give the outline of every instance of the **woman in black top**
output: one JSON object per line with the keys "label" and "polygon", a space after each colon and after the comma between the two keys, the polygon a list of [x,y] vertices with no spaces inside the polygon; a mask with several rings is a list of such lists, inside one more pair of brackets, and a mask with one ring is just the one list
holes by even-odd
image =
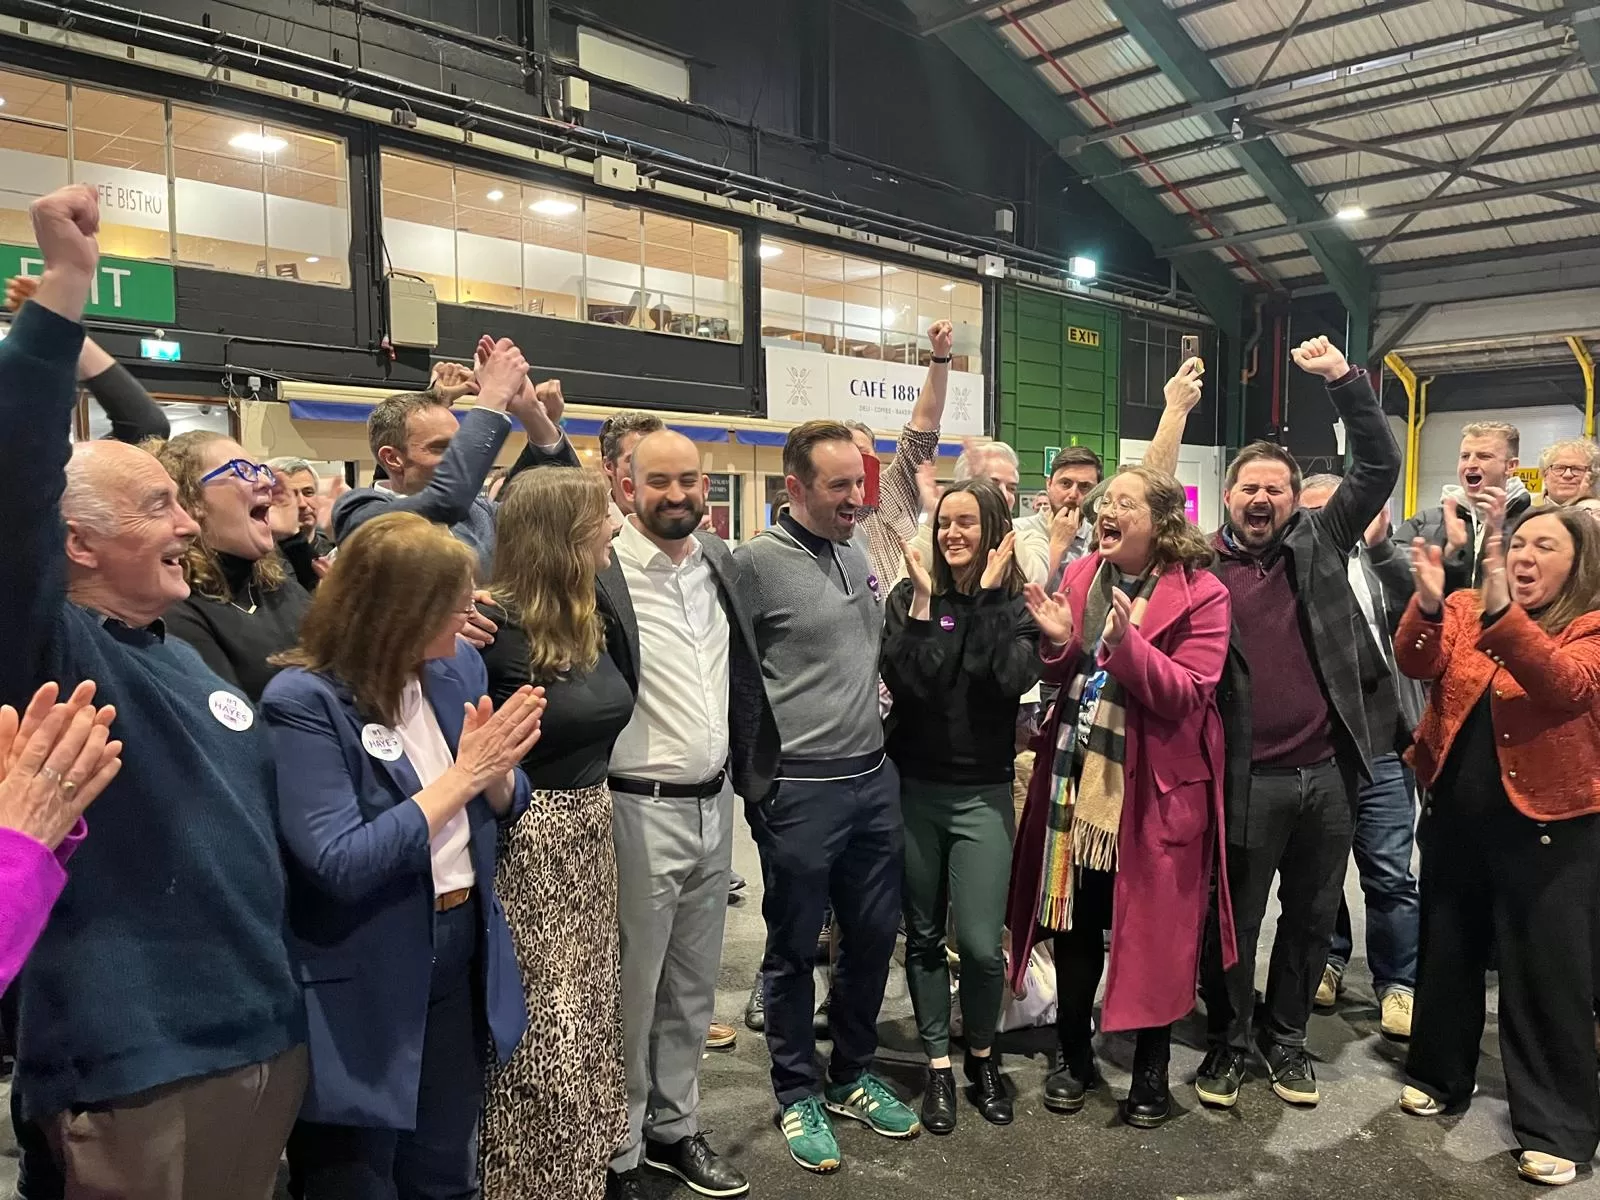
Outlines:
{"label": "woman in black top", "polygon": [[955,1124],[955,1083],[949,1057],[950,991],[945,935],[952,904],[960,959],[960,997],[967,1044],[965,1067],[981,1115],[997,1125],[1011,1122],[1012,1108],[992,1046],[1003,1000],[1002,939],[1014,828],[1012,783],[1019,698],[1039,680],[1037,630],[1021,595],[1024,578],[1013,556],[1014,535],[1004,495],[988,480],[964,480],[949,488],[935,511],[931,571],[913,548],[907,551],[907,575],[890,594],[880,670],[894,701],[888,720],[887,750],[900,772],[906,839],[904,890],[907,978],[930,1072],[920,1115],[930,1133],[951,1133]]}
{"label": "woman in black top", "polygon": [[255,702],[278,669],[267,660],[297,645],[300,623],[310,605],[310,595],[293,576],[288,556],[297,553],[309,558],[310,549],[294,523],[294,510],[272,505],[274,477],[270,469],[247,458],[239,443],[213,431],[191,431],[152,449],[178,486],[180,503],[201,527],[182,564],[191,594],[164,615],[168,633],[193,645],[211,669]]}
{"label": "woman in black top", "polygon": [[533,790],[528,812],[503,840],[496,883],[510,926],[528,1002],[531,1026],[509,1063],[492,1075],[481,1135],[483,1200],[522,1200],[533,1195],[599,1200],[605,1192],[607,1163],[627,1132],[621,1022],[616,868],[606,770],[612,747],[631,717],[635,693],[607,649],[620,630],[609,630],[597,606],[596,576],[611,560],[606,488],[599,475],[574,468],[548,468],[516,475],[503,491],[497,514],[495,570],[487,614],[500,628],[493,645],[482,652],[495,702],[530,683],[543,687],[548,701],[541,740],[522,763]]}

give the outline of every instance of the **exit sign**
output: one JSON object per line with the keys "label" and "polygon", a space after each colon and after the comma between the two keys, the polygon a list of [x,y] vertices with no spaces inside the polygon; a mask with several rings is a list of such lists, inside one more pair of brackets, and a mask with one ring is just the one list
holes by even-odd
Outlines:
{"label": "exit sign", "polygon": [[1075,344],[1098,349],[1101,345],[1101,336],[1099,331],[1080,327],[1069,326],[1067,330],[1069,344]]}
{"label": "exit sign", "polygon": [[1043,474],[1048,478],[1051,473],[1051,469],[1056,455],[1061,452],[1061,447],[1057,446],[1047,446],[1044,450],[1044,461]]}
{"label": "exit sign", "polygon": [[[85,315],[164,325],[175,324],[175,276],[171,264],[102,256],[91,284],[91,292]],[[44,259],[35,247],[0,243],[0,280],[20,276],[39,277],[44,271]]]}
{"label": "exit sign", "polygon": [[140,356],[146,360],[172,362],[181,361],[181,344],[177,341],[142,338],[140,342]]}

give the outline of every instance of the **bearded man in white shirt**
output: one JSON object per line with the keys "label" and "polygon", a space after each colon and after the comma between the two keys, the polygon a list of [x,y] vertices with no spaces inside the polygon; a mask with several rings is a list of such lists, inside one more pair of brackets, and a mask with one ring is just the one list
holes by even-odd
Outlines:
{"label": "bearded man in white shirt", "polygon": [[713,1152],[697,1128],[698,1070],[714,1006],[731,866],[734,793],[764,797],[777,766],[778,734],[762,688],[752,626],[739,598],[738,565],[717,535],[697,531],[705,512],[708,485],[693,441],[664,429],[639,438],[621,485],[628,513],[613,543],[613,562],[598,578],[599,603],[623,630],[638,696],[632,719],[615,744],[610,765],[614,840],[618,862],[625,1057],[630,1124],[629,1139],[612,1159],[607,1195],[624,1200],[640,1195],[639,1165],[676,1176],[702,1195],[737,1196],[749,1190],[741,1173]]}

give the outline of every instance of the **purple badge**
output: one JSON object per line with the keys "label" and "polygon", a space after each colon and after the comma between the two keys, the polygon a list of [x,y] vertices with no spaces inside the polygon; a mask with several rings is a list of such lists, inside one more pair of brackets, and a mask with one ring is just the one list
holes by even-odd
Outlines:
{"label": "purple badge", "polygon": [[869,573],[867,581],[868,586],[874,597],[881,599],[880,592],[880,582],[875,573]]}
{"label": "purple badge", "polygon": [[954,631],[955,625],[955,619],[949,614],[941,616],[939,623],[942,630],[946,632]]}

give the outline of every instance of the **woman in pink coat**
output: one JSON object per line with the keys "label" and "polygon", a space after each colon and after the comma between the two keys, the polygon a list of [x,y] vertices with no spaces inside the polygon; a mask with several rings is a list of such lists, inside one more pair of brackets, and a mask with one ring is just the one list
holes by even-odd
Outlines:
{"label": "woman in pink coat", "polygon": [[1092,1008],[1104,964],[1103,930],[1111,929],[1110,962],[1102,1024],[1106,1031],[1139,1031],[1125,1119],[1140,1128],[1155,1128],[1171,1114],[1168,1075],[1171,1025],[1191,1011],[1212,879],[1219,879],[1225,959],[1236,958],[1222,856],[1223,732],[1214,697],[1228,649],[1231,598],[1207,567],[1213,556],[1207,540],[1185,517],[1183,487],[1165,472],[1142,466],[1126,468],[1112,479],[1096,519],[1097,551],[1072,564],[1054,597],[1030,584],[1027,603],[1039,627],[1045,679],[1062,687],[1034,745],[1037,759],[1013,859],[1009,912],[1013,984],[1020,985],[1033,943],[1043,932],[1053,936],[1058,986],[1060,1052],[1045,1086],[1046,1107],[1075,1113],[1101,1081],[1091,1046]]}

